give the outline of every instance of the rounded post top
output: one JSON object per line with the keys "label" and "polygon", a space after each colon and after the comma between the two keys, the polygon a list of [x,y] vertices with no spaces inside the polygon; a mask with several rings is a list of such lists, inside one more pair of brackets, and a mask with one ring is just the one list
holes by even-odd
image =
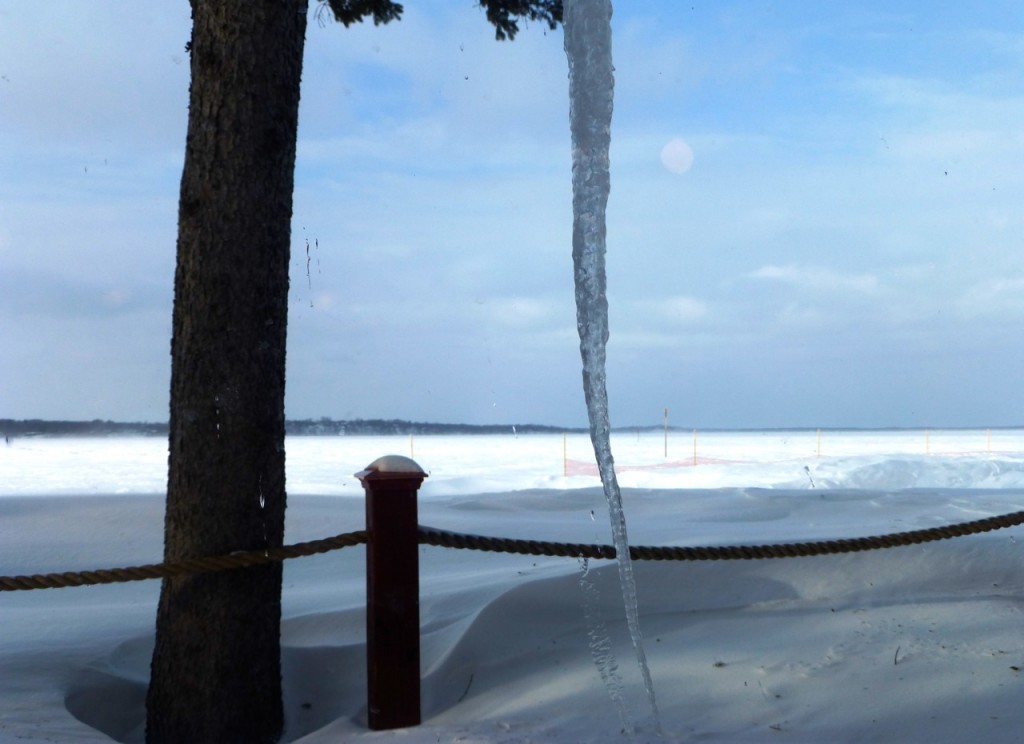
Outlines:
{"label": "rounded post top", "polygon": [[416,479],[421,480],[428,475],[413,459],[400,455],[385,455],[375,460],[360,472],[356,473],[355,477],[362,481],[368,478],[375,479]]}

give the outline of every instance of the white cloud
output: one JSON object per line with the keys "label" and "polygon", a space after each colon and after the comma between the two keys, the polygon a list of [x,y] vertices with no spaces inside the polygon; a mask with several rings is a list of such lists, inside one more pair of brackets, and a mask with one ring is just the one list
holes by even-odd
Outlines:
{"label": "white cloud", "polygon": [[902,160],[951,161],[983,160],[987,163],[997,163],[1011,153],[1018,154],[1024,151],[1024,137],[1020,133],[1019,122],[1024,115],[1024,97],[1017,93],[1017,80],[1011,85],[955,85],[939,79],[905,77],[893,75],[861,76],[851,83],[852,89],[866,97],[870,107],[880,107],[882,111],[874,126],[882,133],[880,144],[886,156]]}
{"label": "white cloud", "polygon": [[782,266],[776,265],[766,265],[746,275],[750,279],[779,282],[818,292],[853,292],[861,294],[874,294],[879,290],[880,286],[877,276],[871,274],[843,274],[824,267],[791,264]]}
{"label": "white cloud", "polygon": [[965,318],[1019,319],[1024,313],[1024,275],[1014,277],[1005,277],[979,283],[968,288],[956,301],[956,308]]}
{"label": "white cloud", "polygon": [[151,6],[99,1],[83,5],[63,2],[42,4],[11,13],[0,26],[0,39],[6,140],[20,146],[93,150],[99,146],[121,153],[127,148],[153,150],[182,146],[185,126],[189,68],[184,46],[189,37],[188,4],[162,3]]}
{"label": "white cloud", "polygon": [[128,290],[121,288],[113,288],[102,293],[101,302],[103,306],[112,309],[116,309],[124,306],[130,302],[131,298],[131,294]]}
{"label": "white cloud", "polygon": [[489,321],[513,329],[527,329],[534,328],[548,324],[557,317],[556,309],[553,303],[542,299],[527,297],[508,297],[502,298],[488,299],[485,306]]}
{"label": "white cloud", "polygon": [[675,325],[688,325],[705,318],[708,310],[707,305],[702,301],[692,297],[679,295],[660,299],[640,300],[634,303],[635,315],[638,320],[652,322],[658,324],[668,323]]}

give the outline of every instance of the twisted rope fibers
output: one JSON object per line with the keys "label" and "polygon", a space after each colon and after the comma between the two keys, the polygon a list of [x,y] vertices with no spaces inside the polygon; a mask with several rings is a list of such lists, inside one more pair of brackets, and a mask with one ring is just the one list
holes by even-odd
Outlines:
{"label": "twisted rope fibers", "polygon": [[[1024,524],[1024,510],[1009,514],[932,528],[875,536],[812,542],[753,545],[681,547],[630,546],[630,553],[633,560],[688,561],[747,560],[804,557],[867,551],[920,544],[987,532]],[[535,555],[605,559],[615,559],[615,548],[611,546],[547,542],[487,537],[457,533],[420,526],[420,543],[436,546]]]}
{"label": "twisted rope fibers", "polygon": [[151,564],[133,567],[22,576],[0,576],[0,592],[52,588],[61,588],[168,578],[263,565],[288,559],[308,556],[366,543],[366,531],[354,531],[319,540],[305,542],[263,551],[240,551],[228,555],[190,559],[171,563]]}
{"label": "twisted rope fibers", "polygon": [[[719,560],[746,560],[805,557],[867,551],[920,544],[987,532],[1024,524],[1024,510],[1008,514],[938,527],[876,536],[811,542],[755,545],[688,547],[630,546],[631,557],[635,560],[714,561]],[[222,556],[191,559],[179,562],[100,570],[24,576],[0,576],[0,592],[117,583],[182,576],[254,566],[327,552],[366,543],[368,534],[362,530],[264,551],[244,551]],[[615,559],[614,546],[512,539],[467,534],[419,526],[419,543],[430,546],[544,556],[602,559]]]}

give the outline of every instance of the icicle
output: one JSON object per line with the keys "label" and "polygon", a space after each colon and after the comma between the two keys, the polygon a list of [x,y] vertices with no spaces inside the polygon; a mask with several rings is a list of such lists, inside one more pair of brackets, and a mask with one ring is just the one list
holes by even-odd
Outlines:
{"label": "icicle", "polygon": [[630,735],[634,734],[634,726],[629,716],[624,697],[624,684],[618,669],[618,663],[613,650],[610,635],[605,622],[600,613],[600,595],[597,586],[589,576],[589,562],[584,556],[579,559],[581,568],[580,585],[584,600],[584,614],[587,627],[588,642],[592,657],[610,698],[617,710],[624,733]]}
{"label": "icicle", "polygon": [[609,154],[614,81],[611,54],[611,0],[565,0],[563,23],[569,70],[570,124],[572,137],[573,251],[577,320],[583,369],[583,381],[592,440],[607,501],[629,631],[656,727],[660,730],[658,711],[639,624],[637,599],[624,512],[611,451],[605,366],[606,348],[609,333],[605,267],[606,235],[605,213],[610,187]]}

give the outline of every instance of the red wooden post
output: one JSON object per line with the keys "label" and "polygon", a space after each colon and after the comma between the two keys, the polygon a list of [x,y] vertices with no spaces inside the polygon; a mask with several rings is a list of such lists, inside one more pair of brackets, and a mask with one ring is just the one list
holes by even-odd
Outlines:
{"label": "red wooden post", "polygon": [[426,475],[417,463],[404,456],[390,455],[379,458],[355,475],[362,483],[366,494],[367,566],[367,639],[368,725],[373,731],[419,725],[421,721],[420,692],[420,649],[417,491]]}

